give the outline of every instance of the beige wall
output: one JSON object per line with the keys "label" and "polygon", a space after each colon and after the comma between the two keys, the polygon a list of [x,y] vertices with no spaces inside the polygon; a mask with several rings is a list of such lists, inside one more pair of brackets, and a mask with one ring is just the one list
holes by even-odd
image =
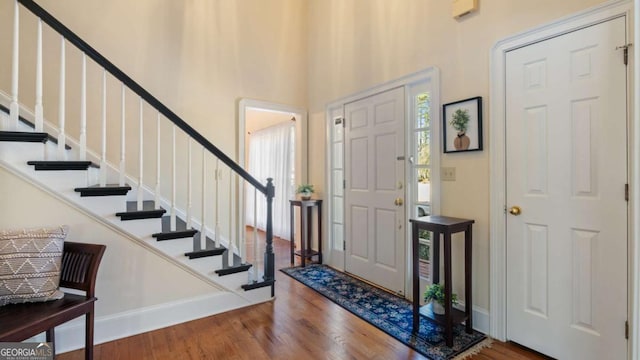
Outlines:
{"label": "beige wall", "polygon": [[[457,181],[442,183],[442,213],[475,219],[474,242],[474,285],[475,303],[486,310],[489,305],[488,279],[489,273],[489,138],[488,133],[489,53],[496,40],[603,2],[599,0],[490,0],[480,1],[480,11],[458,21],[450,18],[451,1],[435,0],[222,0],[198,1],[142,0],[134,1],[38,0],[41,4],[226,152],[236,154],[236,115],[237,99],[244,97],[309,108],[309,182],[316,184],[321,194],[324,186],[325,123],[324,110],[327,103],[339,98],[434,65],[441,70],[441,99],[445,103],[473,96],[482,96],[484,100],[485,151],[475,153],[442,155],[442,166],[457,168]],[[10,58],[12,1],[0,0],[0,50],[0,90],[10,90]],[[20,70],[25,82],[21,84],[21,102],[33,104],[32,65],[27,60]],[[56,38],[45,34],[48,51],[45,61],[55,69]],[[45,98],[45,115],[56,120],[56,97]],[[51,74],[44,86],[55,89],[57,80]],[[69,105],[70,119],[79,107],[72,98]],[[33,22],[25,21],[26,33],[33,32]],[[26,54],[34,50],[20,49]]]}
{"label": "beige wall", "polygon": [[[460,20],[451,19],[451,1],[430,0],[309,0],[309,100],[310,122],[309,131],[310,181],[322,189],[325,183],[324,164],[325,105],[331,101],[434,65],[441,70],[441,101],[446,103],[475,96],[482,96],[484,107],[484,151],[465,154],[449,154],[441,156],[441,166],[456,168],[457,182],[442,182],[442,214],[475,219],[474,236],[474,304],[485,309],[489,308],[489,132],[488,124],[489,82],[489,57],[492,46],[499,40],[508,36],[603,2],[602,0],[543,0],[535,1],[513,0],[480,0],[480,10]],[[454,290],[463,293],[462,267],[456,267]],[[461,259],[461,248],[457,248],[457,260]]]}
{"label": "beige wall", "polygon": [[[132,1],[40,0],[39,4],[57,18],[224,151],[234,157],[237,153],[237,103],[240,98],[260,99],[305,108],[307,95],[306,68],[306,1],[292,0],[195,1],[147,0]],[[21,37],[20,101],[33,109],[34,97],[35,21],[22,8]],[[58,101],[59,38],[45,27],[44,37],[45,51],[45,118],[57,123]],[[8,93],[10,89],[13,0],[0,0],[0,45],[5,51],[0,52],[0,88]],[[79,72],[71,66],[80,63],[80,56],[71,46],[67,46],[68,77],[67,114],[68,131],[73,135],[79,133]],[[99,127],[101,73],[89,62],[89,127]],[[109,133],[115,135],[119,133],[119,87],[117,81],[109,81]],[[137,98],[130,96],[127,101],[129,119],[136,119]],[[107,148],[111,159],[117,164],[117,136],[110,136],[116,144]],[[90,136],[89,145],[99,149],[99,136]],[[131,121],[131,133],[137,135],[135,122]],[[156,113],[147,109],[151,121]]]}

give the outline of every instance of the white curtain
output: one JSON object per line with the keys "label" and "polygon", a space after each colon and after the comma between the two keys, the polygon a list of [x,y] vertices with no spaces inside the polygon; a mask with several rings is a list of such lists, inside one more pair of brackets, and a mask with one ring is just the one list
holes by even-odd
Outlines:
{"label": "white curtain", "polygon": [[[275,188],[275,196],[273,200],[273,235],[288,240],[290,235],[289,199],[293,198],[294,192],[293,187],[294,165],[294,122],[288,122],[253,132],[249,135],[249,153],[248,172],[262,183],[266,185],[266,179],[272,177]],[[255,195],[253,186],[247,185],[246,190],[246,224],[262,230],[266,230],[266,197],[258,191],[257,198],[257,207],[254,203]],[[253,219],[255,210],[257,219]]]}

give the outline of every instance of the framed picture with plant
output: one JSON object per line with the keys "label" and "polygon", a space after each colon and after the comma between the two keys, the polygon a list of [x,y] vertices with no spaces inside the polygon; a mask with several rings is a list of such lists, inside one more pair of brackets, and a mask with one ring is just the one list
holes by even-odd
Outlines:
{"label": "framed picture with plant", "polygon": [[482,136],[482,97],[475,97],[450,103],[443,105],[443,119],[444,153],[460,152],[467,151],[478,151],[483,149]]}

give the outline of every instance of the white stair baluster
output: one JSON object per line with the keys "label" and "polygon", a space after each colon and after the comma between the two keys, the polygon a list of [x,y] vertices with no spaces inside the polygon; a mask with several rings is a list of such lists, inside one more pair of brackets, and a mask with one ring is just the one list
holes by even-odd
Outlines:
{"label": "white stair baluster", "polygon": [[253,259],[254,281],[257,282],[259,281],[259,271],[258,267],[259,251],[259,240],[258,236],[257,217],[257,192],[258,194],[257,188],[254,188],[254,206],[253,237],[254,259]]}
{"label": "white stair baluster", "polygon": [[160,195],[161,187],[160,189],[161,184],[160,180],[161,176],[161,143],[160,136],[161,138],[160,118],[160,114],[158,111],[156,124],[157,128],[156,151],[156,175],[155,196],[154,203],[156,209],[160,209]]}
{"label": "white stair baluster", "polygon": [[170,231],[176,231],[176,128],[174,124],[172,127],[172,164],[171,169],[172,183],[171,198],[170,221]]}
{"label": "white stair baluster", "polygon": [[106,74],[106,70],[103,69],[102,86],[102,111],[101,138],[101,150],[100,173],[100,186],[102,187],[106,186],[107,172],[106,152],[107,136],[107,97]]}
{"label": "white stair baluster", "polygon": [[137,210],[143,210],[143,201],[144,195],[143,184],[144,162],[144,146],[143,148],[144,132],[143,110],[144,102],[141,96],[139,99],[139,164],[139,171],[137,191]]}
{"label": "white stair baluster", "polygon": [[58,160],[66,160],[66,151],[65,147],[66,141],[65,127],[66,103],[66,49],[64,36],[61,36],[60,63],[60,72],[59,95],[59,115],[58,113],[59,120],[58,141],[57,154]]}
{"label": "white stair baluster", "polygon": [[123,82],[121,85],[121,118],[120,145],[121,143],[120,152],[119,175],[119,186],[125,186],[125,175],[126,167],[125,163],[126,137],[126,128],[125,130],[126,123],[126,114],[125,116],[126,110],[125,98],[126,96],[126,88]]}
{"label": "white stair baluster", "polygon": [[219,188],[220,177],[219,166],[219,159],[216,159],[215,176],[215,230],[214,239],[216,248],[220,247],[220,237],[219,235],[220,231],[219,220],[219,201],[220,203]]}
{"label": "white stair baluster", "polygon": [[43,132],[43,105],[42,101],[43,93],[43,78],[42,49],[42,20],[38,19],[37,35],[36,54],[36,89],[35,110],[35,132]]}
{"label": "white stair baluster", "polygon": [[203,146],[202,151],[202,194],[201,198],[202,216],[200,232],[200,249],[206,249],[206,187],[207,179],[208,173],[207,175],[206,156],[206,150]]}
{"label": "white stair baluster", "polygon": [[187,167],[188,165],[187,176],[187,199],[186,220],[186,229],[190,229],[192,225],[192,141],[189,137],[188,144],[188,160]]}
{"label": "white stair baluster", "polygon": [[17,0],[14,3],[14,18],[12,58],[12,74],[11,95],[10,112],[8,128],[13,127],[18,131],[19,117],[18,88],[19,80],[19,5]]}
{"label": "white stair baluster", "polygon": [[83,53],[82,57],[81,80],[81,95],[80,126],[80,149],[79,160],[86,161],[86,143],[87,139],[86,132],[86,122],[87,118],[86,115],[87,111],[86,84],[86,54]]}

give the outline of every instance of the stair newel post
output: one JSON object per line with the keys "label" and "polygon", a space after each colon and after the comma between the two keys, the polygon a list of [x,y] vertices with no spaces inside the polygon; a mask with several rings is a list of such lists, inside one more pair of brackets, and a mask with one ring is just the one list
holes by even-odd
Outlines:
{"label": "stair newel post", "polygon": [[161,135],[160,114],[158,111],[157,115],[156,124],[157,135],[156,142],[156,175],[155,194],[154,203],[156,209],[160,209],[160,188],[161,166],[161,139],[160,141]]}
{"label": "stair newel post", "polygon": [[65,147],[66,141],[65,126],[66,118],[65,120],[66,111],[65,107],[66,103],[66,49],[64,36],[61,36],[60,61],[60,71],[59,94],[59,118],[58,145],[57,150],[58,160],[66,160],[66,151]]}
{"label": "stair newel post", "polygon": [[42,55],[43,57],[42,48],[42,20],[38,18],[37,32],[36,55],[36,83],[35,114],[35,132],[43,132],[43,105],[42,101],[43,95],[43,70]]}
{"label": "stair newel post", "polygon": [[266,197],[267,204],[266,235],[266,245],[264,257],[264,280],[267,281],[274,280],[275,276],[275,259],[273,249],[273,200],[275,193],[275,189],[272,178],[268,178],[266,188],[267,188]]}
{"label": "stair newel post", "polygon": [[126,166],[125,161],[126,139],[126,106],[125,102],[126,92],[126,88],[124,82],[121,85],[121,118],[120,141],[120,152],[119,175],[119,186],[124,186],[125,182],[125,176]]}
{"label": "stair newel post", "polygon": [[229,251],[228,256],[229,264],[233,264],[234,254],[233,247],[234,249],[234,242],[235,238],[232,233],[233,223],[233,213],[232,188],[231,184],[232,182],[232,175],[233,173],[229,167],[229,192],[228,190],[229,198],[229,206],[228,237]]}
{"label": "stair newel post", "polygon": [[81,92],[80,107],[81,105],[80,114],[80,147],[79,160],[83,161],[86,160],[86,110],[87,106],[86,89],[86,56],[83,52],[82,58],[81,75]]}
{"label": "stair newel post", "polygon": [[219,223],[219,184],[220,180],[219,159],[216,159],[215,176],[215,225],[214,230],[215,232],[214,237],[215,247],[218,248],[220,247],[220,243],[219,234],[220,230]]}
{"label": "stair newel post", "polygon": [[260,252],[259,251],[258,222],[257,211],[258,206],[257,203],[258,199],[257,195],[258,191],[257,188],[254,188],[254,199],[253,234],[254,262],[253,270],[254,274],[253,282],[259,282],[259,271],[258,267],[259,257]]}
{"label": "stair newel post", "polygon": [[[237,226],[239,247],[239,255],[241,259],[241,264],[246,264],[247,262],[246,233],[246,217],[245,213],[241,214],[239,212],[238,217],[238,222]],[[240,193],[244,192],[245,187],[245,183],[242,178],[238,177],[238,194],[237,199],[244,200],[244,197],[240,196]],[[244,206],[239,205],[239,209],[243,209],[246,213],[246,202]]]}
{"label": "stair newel post", "polygon": [[102,187],[106,186],[107,170],[106,154],[107,134],[107,88],[106,81],[107,83],[106,71],[107,70],[103,69],[102,84],[102,98],[101,131],[101,150],[100,173],[100,186]]}
{"label": "stair newel post", "polygon": [[144,149],[143,145],[144,135],[144,120],[143,110],[144,102],[141,96],[139,99],[139,164],[139,171],[137,191],[137,210],[143,210],[143,200],[144,194],[143,185],[144,163]]}
{"label": "stair newel post", "polygon": [[10,115],[10,122],[9,126],[14,127],[18,130],[19,118],[18,87],[19,79],[19,5],[17,0],[14,2],[14,19],[12,57],[12,79],[11,92]]}
{"label": "stair newel post", "polygon": [[192,182],[192,141],[190,137],[188,140],[188,145],[187,164],[188,168],[187,173],[187,199],[186,220],[186,228],[190,229],[192,225]]}
{"label": "stair newel post", "polygon": [[202,215],[200,234],[200,249],[206,249],[206,199],[207,179],[207,175],[206,149],[202,146],[202,182],[201,211]]}
{"label": "stair newel post", "polygon": [[170,223],[170,231],[176,231],[176,127],[174,124],[172,127],[172,152],[171,173],[172,181],[171,200]]}

